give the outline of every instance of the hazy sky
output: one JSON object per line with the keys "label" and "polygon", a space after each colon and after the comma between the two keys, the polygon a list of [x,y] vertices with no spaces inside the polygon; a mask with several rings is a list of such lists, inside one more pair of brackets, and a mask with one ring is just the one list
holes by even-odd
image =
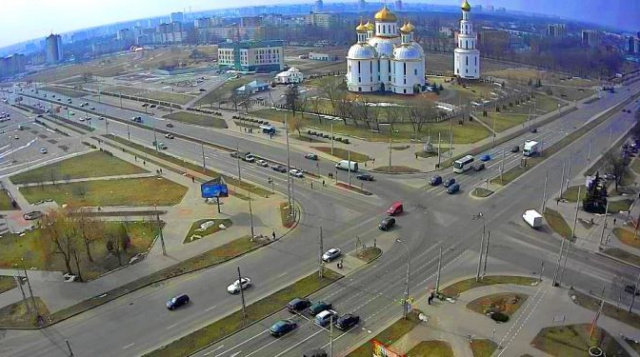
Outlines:
{"label": "hazy sky", "polygon": [[[312,3],[312,0],[243,0],[238,2],[218,0],[0,0],[2,4],[0,14],[0,47],[38,37],[44,37],[51,32],[58,33],[121,21],[163,15],[190,8],[195,11],[227,7],[285,3]],[[640,0],[487,0],[470,0],[472,5],[480,4],[485,5],[503,6],[513,10],[519,10],[563,16],[632,30],[640,31]],[[436,4],[459,4],[459,0],[405,0],[405,2],[420,2]],[[335,1],[325,0],[325,4]],[[367,2],[381,2],[371,0]],[[393,0],[387,1],[392,4]]]}

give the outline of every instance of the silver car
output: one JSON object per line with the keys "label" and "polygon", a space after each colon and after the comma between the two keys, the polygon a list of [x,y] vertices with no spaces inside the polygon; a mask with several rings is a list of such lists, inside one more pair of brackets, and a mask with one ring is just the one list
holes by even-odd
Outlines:
{"label": "silver car", "polygon": [[240,279],[235,281],[230,285],[228,286],[227,291],[232,294],[236,294],[240,293],[241,288],[243,291],[252,285],[251,280],[251,279],[247,277],[243,277]]}
{"label": "silver car", "polygon": [[338,248],[331,248],[322,255],[322,260],[326,262],[329,262],[337,258],[341,255],[341,250]]}

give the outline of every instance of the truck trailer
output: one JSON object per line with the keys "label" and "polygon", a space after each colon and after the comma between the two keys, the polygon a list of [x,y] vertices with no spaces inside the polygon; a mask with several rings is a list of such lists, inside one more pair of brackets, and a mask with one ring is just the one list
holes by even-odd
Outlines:
{"label": "truck trailer", "polygon": [[540,143],[536,141],[528,140],[524,142],[523,151],[523,155],[528,157],[535,156],[540,154],[541,147],[541,143]]}
{"label": "truck trailer", "polygon": [[536,229],[541,227],[543,223],[543,217],[537,211],[533,210],[526,210],[522,216],[524,221],[528,224],[533,228]]}

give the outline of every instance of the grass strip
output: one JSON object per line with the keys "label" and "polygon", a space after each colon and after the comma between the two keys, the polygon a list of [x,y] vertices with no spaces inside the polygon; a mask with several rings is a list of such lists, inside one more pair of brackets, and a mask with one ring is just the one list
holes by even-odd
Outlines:
{"label": "grass strip", "polygon": [[[37,324],[36,318],[30,311],[30,307],[32,307],[32,300],[28,299],[29,308],[27,305],[25,299],[20,301],[6,306],[0,309],[0,326],[12,326],[13,328],[20,329],[28,328]],[[48,309],[40,297],[34,297],[35,304],[39,315],[43,316],[47,316],[49,313]]]}
{"label": "grass strip", "polygon": [[171,163],[196,172],[202,173],[208,176],[213,177],[222,176],[227,184],[253,193],[262,197],[268,197],[270,193],[268,190],[262,188],[237,179],[224,174],[219,173],[208,168],[204,170],[201,166],[196,164],[165,153],[160,151],[156,152],[156,150],[150,147],[147,147],[119,137],[112,134],[105,134],[104,137],[130,147],[136,150],[143,152],[148,155],[156,157]]}
{"label": "grass strip", "polygon": [[432,340],[428,341],[423,341],[415,346],[407,353],[407,357],[418,356],[441,357],[454,357],[454,354],[450,344],[444,341],[436,340]]}
{"label": "grass strip", "polygon": [[16,287],[17,287],[17,285],[13,276],[0,276],[0,293],[2,293],[6,291],[8,291]]}
{"label": "grass strip", "polygon": [[143,355],[148,357],[163,356],[185,356],[190,355],[265,318],[274,313],[284,308],[287,302],[296,297],[304,297],[329,285],[343,276],[329,270],[326,270],[323,278],[318,277],[318,273],[313,273],[282,289],[247,306],[246,311],[247,317],[243,318],[242,311],[238,310],[223,318],[176,340],[156,350]]}
{"label": "grass strip", "polygon": [[[188,243],[204,238],[217,232],[221,230],[220,226],[221,224],[228,228],[232,225],[232,221],[229,219],[203,219],[195,222],[191,227],[189,231],[186,235],[183,243]],[[200,226],[205,223],[211,221],[215,222],[205,230],[201,230]],[[201,237],[197,239],[190,239],[195,235]]]}
{"label": "grass strip", "polygon": [[[619,308],[612,304],[605,302],[602,309],[603,314],[611,318],[636,328],[640,328],[640,315],[628,311],[627,309]],[[584,308],[591,310],[595,312],[599,310],[602,301],[599,299],[575,290],[570,290],[569,294],[576,297],[571,299],[574,303]]]}
{"label": "grass strip", "polygon": [[280,214],[283,227],[290,228],[294,225],[295,221],[295,219],[292,213],[292,209],[291,208],[288,204],[288,202],[281,202],[279,206]]}
{"label": "grass strip", "polygon": [[485,278],[476,282],[475,277],[457,282],[442,289],[441,293],[446,296],[455,297],[466,291],[474,288],[492,285],[501,284],[527,285],[531,285],[539,281],[538,278],[534,278],[521,276],[510,276],[499,275],[495,276],[485,276]]}
{"label": "grass strip", "polygon": [[388,346],[392,344],[409,332],[421,322],[418,317],[418,312],[412,312],[407,315],[407,319],[401,318],[381,332],[376,335],[373,339],[363,344],[355,350],[348,354],[347,357],[372,357],[373,343],[370,341],[376,340]]}
{"label": "grass strip", "polygon": [[412,173],[416,173],[421,171],[419,170],[411,167],[405,166],[381,166],[370,170],[372,171],[382,173],[395,174]]}
{"label": "grass strip", "polygon": [[[248,253],[269,243],[261,241],[251,240],[249,236],[245,236],[232,241],[223,245],[164,269],[158,271],[140,279],[131,282],[92,298],[53,313],[46,318],[45,327],[55,324],[130,293],[153,284],[186,274],[221,264],[235,258]],[[0,323],[0,328],[14,328],[17,326],[6,325]],[[33,324],[29,326],[23,326],[31,329],[36,328]]]}
{"label": "grass strip", "polygon": [[474,357],[491,357],[497,348],[497,344],[489,339],[473,339],[470,343],[470,347],[472,351]]}
{"label": "grass strip", "polygon": [[605,254],[615,258],[632,265],[640,266],[640,256],[628,252],[628,251],[618,248],[607,248],[603,250],[604,255]]}
{"label": "grass strip", "polygon": [[546,208],[543,214],[546,221],[552,229],[554,231],[564,238],[569,239],[572,241],[576,240],[572,236],[572,230],[559,212],[548,208]]}
{"label": "grass strip", "polygon": [[55,114],[47,114],[51,117],[57,120],[79,129],[91,132],[95,130],[95,128],[67,119]]}
{"label": "grass strip", "polygon": [[71,126],[64,124],[59,121],[55,121],[51,118],[44,117],[44,119],[51,121],[51,122],[64,128],[72,131],[76,133],[78,133],[82,135],[86,133],[85,132]]}
{"label": "grass strip", "polygon": [[186,123],[224,129],[228,128],[226,121],[222,118],[205,115],[183,111],[181,112],[176,112],[163,116],[164,118]]}
{"label": "grass strip", "polygon": [[351,161],[360,162],[366,162],[372,159],[367,155],[352,151],[340,148],[333,148],[333,154],[331,154],[331,147],[321,146],[314,146],[313,149],[317,150],[322,152],[333,156],[343,160],[347,160],[350,158]]}
{"label": "grass strip", "polygon": [[40,121],[37,119],[33,120],[38,124],[44,127],[45,128],[52,130],[55,132],[67,137],[70,135],[63,131],[62,131],[57,128],[53,127],[42,121]]}
{"label": "grass strip", "polygon": [[554,326],[541,329],[531,343],[532,346],[550,355],[559,357],[570,356],[589,356],[588,351],[590,347],[599,346],[602,350],[604,356],[630,357],[629,353],[605,330],[596,326],[593,335],[590,335],[591,323],[562,326]]}

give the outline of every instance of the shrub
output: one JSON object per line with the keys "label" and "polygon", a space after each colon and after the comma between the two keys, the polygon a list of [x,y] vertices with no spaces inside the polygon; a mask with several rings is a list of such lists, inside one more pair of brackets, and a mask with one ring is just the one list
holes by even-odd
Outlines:
{"label": "shrub", "polygon": [[501,312],[495,312],[490,315],[490,316],[494,321],[503,323],[508,321],[509,320],[509,316]]}

